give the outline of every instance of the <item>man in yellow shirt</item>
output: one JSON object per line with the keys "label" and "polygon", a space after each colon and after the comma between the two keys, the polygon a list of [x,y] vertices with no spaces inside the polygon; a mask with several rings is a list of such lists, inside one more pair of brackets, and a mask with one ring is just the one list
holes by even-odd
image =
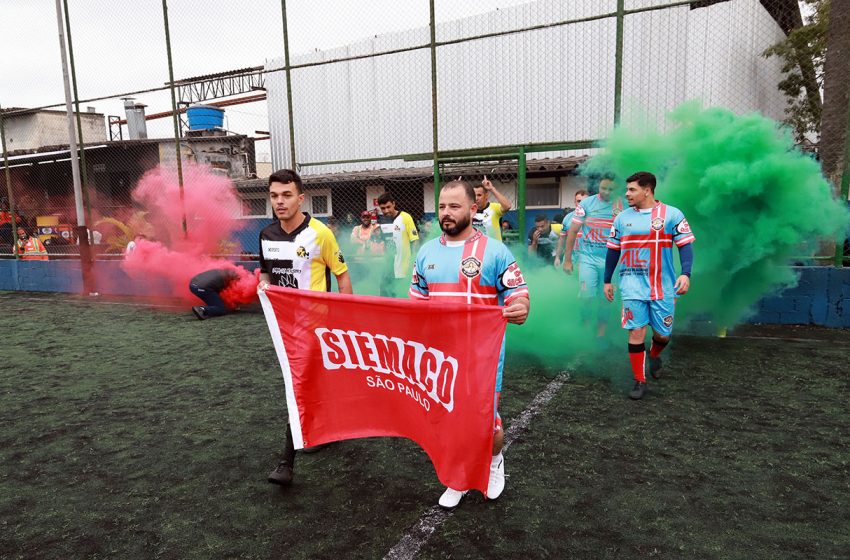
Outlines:
{"label": "man in yellow shirt", "polygon": [[[489,237],[502,241],[501,228],[501,217],[512,208],[511,202],[493,186],[492,182],[485,175],[482,181],[479,185],[474,186],[475,197],[478,210],[474,216],[472,225]],[[494,203],[489,202],[489,197],[492,193],[498,202]]]}
{"label": "man in yellow shirt", "polygon": [[[331,291],[331,273],[335,274],[340,294],[353,294],[348,268],[332,231],[320,221],[300,210],[305,198],[301,177],[293,170],[278,170],[269,177],[269,198],[277,220],[259,232],[260,276],[259,289],[265,289],[270,285],[317,291]],[[283,456],[277,467],[268,475],[268,481],[274,484],[287,485],[292,482],[295,453],[290,426],[287,422]]]}
{"label": "man in yellow shirt", "polygon": [[401,297],[407,293],[410,278],[412,257],[418,251],[419,237],[415,224],[409,213],[398,209],[392,193],[386,192],[379,197],[377,201],[382,214],[378,219],[388,261],[388,265],[382,280],[380,290],[382,296]]}

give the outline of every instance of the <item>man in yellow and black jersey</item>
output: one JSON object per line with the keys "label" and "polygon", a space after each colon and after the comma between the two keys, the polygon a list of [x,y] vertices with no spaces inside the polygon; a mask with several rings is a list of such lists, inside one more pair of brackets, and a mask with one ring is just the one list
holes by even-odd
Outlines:
{"label": "man in yellow and black jersey", "polygon": [[[277,220],[262,230],[260,234],[260,290],[272,285],[317,291],[330,291],[330,273],[336,276],[340,293],[353,294],[347,265],[331,230],[319,221],[300,209],[305,199],[301,177],[293,170],[280,170],[269,176],[269,194],[272,207]],[[295,455],[290,426],[287,422],[286,438],[282,460],[268,476],[268,481],[275,484],[289,484],[292,480]]]}

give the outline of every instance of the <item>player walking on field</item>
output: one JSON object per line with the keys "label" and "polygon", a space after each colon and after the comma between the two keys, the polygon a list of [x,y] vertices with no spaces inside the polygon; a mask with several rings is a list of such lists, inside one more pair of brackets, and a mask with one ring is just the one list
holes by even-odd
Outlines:
{"label": "player walking on field", "polygon": [[[521,324],[525,322],[529,309],[528,289],[521,272],[512,254],[503,243],[473,228],[472,221],[477,209],[473,187],[461,181],[452,181],[442,187],[439,198],[439,220],[443,235],[424,244],[416,256],[409,295],[412,300],[437,300],[461,304],[505,305],[502,312],[509,323]],[[504,460],[501,451],[505,441],[497,408],[501,385],[505,345],[503,340],[496,376],[493,450],[487,494],[488,499],[497,499],[501,494],[505,486]],[[439,500],[439,505],[446,509],[456,508],[468,490],[447,488]]]}
{"label": "player walking on field", "polygon": [[[641,400],[647,389],[645,373],[645,346],[646,326],[651,325],[653,333],[649,356],[650,374],[655,379],[659,378],[662,365],[661,353],[670,341],[675,309],[675,299],[688,292],[693,258],[692,244],[695,238],[685,217],[679,209],[655,200],[656,177],[648,172],[638,172],[627,178],[626,198],[630,207],[614,219],[608,242],[604,276],[604,293],[609,302],[614,300],[614,288],[611,282],[615,268],[620,264],[620,287],[623,304],[622,326],[629,331],[628,348],[635,384],[628,397]],[[674,268],[672,248],[674,244],[680,249],[681,273],[677,278]]]}
{"label": "player walking on field", "polygon": [[[301,177],[293,170],[278,170],[269,177],[269,197],[277,221],[264,228],[260,233],[260,276],[259,289],[264,290],[270,285],[317,291],[331,291],[331,273],[336,277],[340,293],[352,294],[352,286],[347,266],[332,231],[318,220],[300,210],[305,198]],[[274,484],[287,485],[292,482],[295,454],[291,428],[287,421],[283,455],[278,465],[268,476],[268,481]]]}

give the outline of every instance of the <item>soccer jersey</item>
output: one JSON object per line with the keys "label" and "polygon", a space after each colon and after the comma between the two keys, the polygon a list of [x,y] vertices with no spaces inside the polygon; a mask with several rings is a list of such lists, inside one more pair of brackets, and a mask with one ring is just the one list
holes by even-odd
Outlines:
{"label": "soccer jersey", "polygon": [[[561,224],[561,230],[559,235],[565,239],[566,241],[575,211],[575,210],[566,215]],[[571,258],[574,263],[577,260],[580,249],[580,242],[582,235],[581,228],[575,237]]]}
{"label": "soccer jersey", "polygon": [[347,266],[331,229],[305,212],[305,220],[295,231],[288,233],[283,230],[279,221],[275,221],[260,232],[260,270],[270,276],[270,284],[299,289],[306,289],[316,291],[330,291],[331,283],[330,274],[339,275],[347,271]]}
{"label": "soccer jersey", "polygon": [[603,200],[597,195],[593,195],[582,200],[574,212],[572,222],[580,226],[581,241],[579,245],[580,263],[600,265],[604,267],[605,259],[607,252],[607,239],[615,218],[623,210],[622,199],[610,200]]}
{"label": "soccer jersey", "polygon": [[489,202],[486,206],[475,214],[473,218],[473,226],[482,231],[488,236],[496,239],[502,241],[500,218],[504,215],[504,211],[500,203],[495,203]]}
{"label": "soccer jersey", "polygon": [[620,288],[622,299],[651,301],[667,299],[675,296],[674,284],[677,277],[673,260],[673,244],[681,247],[693,242],[695,238],[685,217],[679,209],[657,202],[653,208],[644,210],[629,208],[616,217],[610,231],[607,247],[622,252],[620,264]]}
{"label": "soccer jersey", "polygon": [[393,255],[393,274],[395,278],[407,278],[410,270],[411,252],[411,243],[419,239],[418,232],[411,216],[406,212],[400,211],[394,219],[384,215],[379,217],[379,224],[381,228],[381,234],[384,241],[386,252]]}
{"label": "soccer jersey", "polygon": [[[512,254],[502,242],[485,236],[482,232],[477,231],[466,241],[447,241],[444,236],[428,242],[420,248],[414,266],[409,296],[415,300],[436,300],[468,304],[489,305],[505,305],[520,297],[528,297],[528,289],[521,271]],[[496,393],[501,391],[505,344],[503,339],[496,375]]]}
{"label": "soccer jersey", "polygon": [[528,289],[518,265],[511,253],[503,243],[477,232],[465,241],[449,241],[442,236],[423,245],[419,251],[414,266],[413,277],[409,295],[413,299],[437,299],[472,304],[499,305],[508,304],[514,299],[521,296],[528,297]]}

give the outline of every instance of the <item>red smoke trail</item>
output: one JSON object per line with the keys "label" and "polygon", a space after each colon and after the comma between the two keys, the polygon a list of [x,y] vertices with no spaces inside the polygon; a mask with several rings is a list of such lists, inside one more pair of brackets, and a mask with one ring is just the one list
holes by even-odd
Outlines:
{"label": "red smoke trail", "polygon": [[[229,261],[211,258],[210,254],[234,251],[225,247],[231,242],[231,234],[244,226],[244,222],[234,219],[240,204],[229,179],[210,173],[206,167],[187,164],[184,168],[184,199],[181,205],[178,181],[174,171],[160,166],[144,175],[132,194],[133,200],[148,212],[146,218],[152,227],[148,240],[138,240],[135,251],[126,256],[121,268],[135,281],[141,283],[166,282],[171,296],[185,300],[189,304],[197,304],[196,299],[188,290],[189,280],[198,273],[214,268],[235,270],[239,276],[237,281],[221,294],[229,306],[236,306],[251,302],[256,298],[257,278],[253,274]],[[185,210],[187,233],[183,233],[182,222]]]}

